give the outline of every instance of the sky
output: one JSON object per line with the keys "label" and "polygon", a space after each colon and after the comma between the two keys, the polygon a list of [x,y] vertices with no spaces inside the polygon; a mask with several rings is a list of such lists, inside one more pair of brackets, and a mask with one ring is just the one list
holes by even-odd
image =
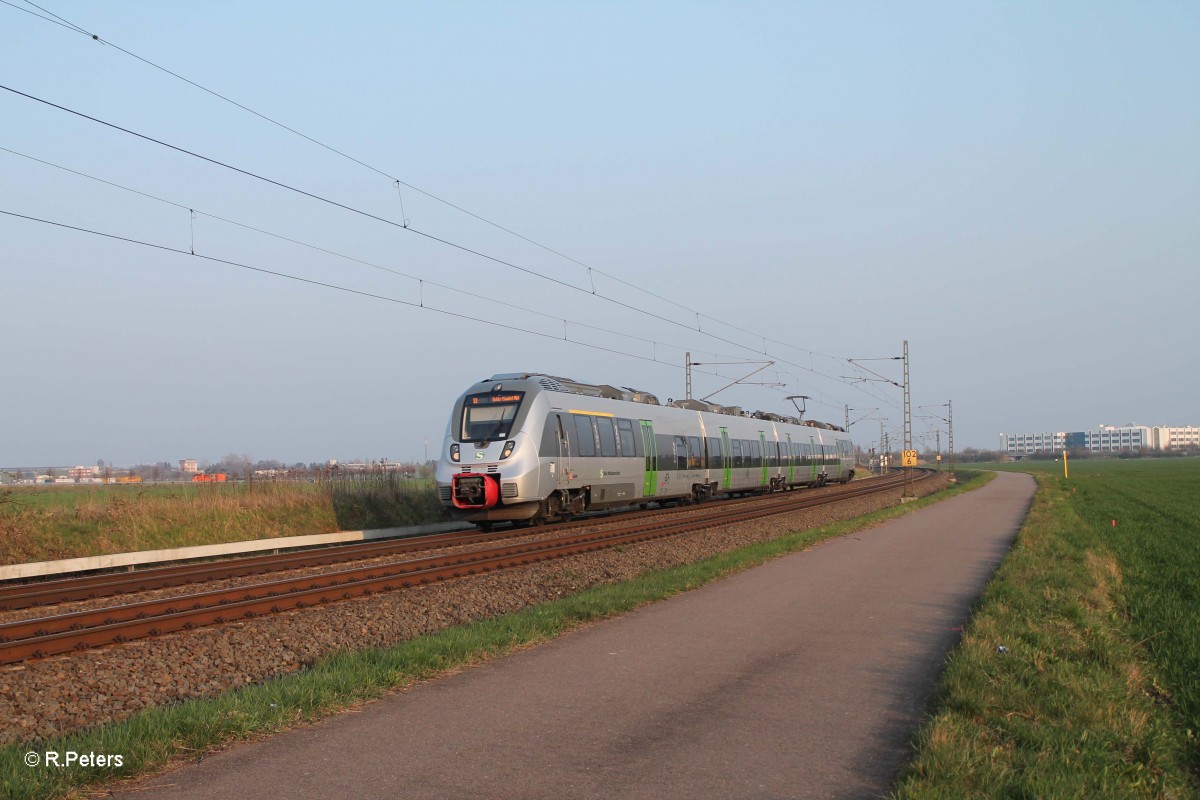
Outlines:
{"label": "sky", "polygon": [[537,372],[683,397],[685,353],[691,353],[695,397],[704,397],[771,361],[767,368],[712,397],[723,404],[794,414],[788,395],[807,395],[807,417],[843,423],[863,448],[902,434],[902,350],[908,342],[915,445],[930,448],[952,401],[956,449],[998,447],[1001,432],[1084,430],[1101,424],[1200,425],[1200,5],[1187,2],[920,3],[690,2],[532,3],[95,2],[2,0],[0,29],[0,465],[130,464],[239,454],[288,462],[361,459],[417,460],[438,457],[452,401],[472,383],[496,373]]}

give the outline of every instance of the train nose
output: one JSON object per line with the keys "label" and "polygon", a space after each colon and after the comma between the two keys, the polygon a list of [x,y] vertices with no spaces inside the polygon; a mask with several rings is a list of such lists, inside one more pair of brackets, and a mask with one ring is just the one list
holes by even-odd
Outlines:
{"label": "train nose", "polygon": [[498,503],[500,493],[498,483],[493,476],[487,475],[467,473],[452,476],[452,500],[456,508],[465,509],[474,509],[491,508]]}

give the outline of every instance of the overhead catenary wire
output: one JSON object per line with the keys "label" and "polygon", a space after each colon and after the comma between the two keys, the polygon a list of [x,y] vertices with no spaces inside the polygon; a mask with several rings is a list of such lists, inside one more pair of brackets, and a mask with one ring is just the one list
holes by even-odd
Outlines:
{"label": "overhead catenary wire", "polygon": [[[60,111],[70,114],[245,176],[341,209],[346,211],[426,238],[484,259],[586,294],[592,294],[587,289],[431,234],[340,202],[236,166],[101,119],[5,85],[0,84],[0,89]],[[602,300],[675,326],[691,331],[691,326],[601,294],[594,294]],[[700,334],[735,347],[758,352],[755,348],[701,329]],[[838,378],[772,354],[766,353],[781,362],[808,372],[833,380]]]}
{"label": "overhead catenary wire", "polygon": [[[304,277],[228,259],[219,258],[187,250],[87,228],[66,223],[23,214],[0,208],[0,214],[15,218],[146,248],[216,263],[348,294],[439,314],[462,320],[484,324],[493,327],[548,339],[559,340],[559,336],[506,323],[474,316],[421,303],[417,303],[389,296]],[[564,330],[563,341],[610,354],[682,369],[680,364],[596,344],[582,340],[569,338]]]}
{"label": "overhead catenary wire", "polygon": [[17,5],[7,0],[0,0],[0,2],[17,10],[75,32],[81,33],[86,35],[85,31],[69,23],[48,17]]}
{"label": "overhead catenary wire", "polygon": [[[591,289],[589,293],[620,306],[691,331],[689,326],[606,296],[596,290],[593,272],[695,315],[696,319],[695,330],[720,342],[757,353],[757,348],[703,330],[702,318],[763,340],[763,353],[781,362],[826,379],[837,380],[890,405],[894,402],[858,385],[819,371],[813,365],[805,366],[768,352],[768,342],[809,355],[810,360],[815,356],[836,361],[847,359],[821,353],[770,337],[763,336],[748,329],[695,310],[671,298],[656,293],[592,266],[497,223],[408,182],[402,180],[385,171],[274,119],[184,76],[99,36],[29,0],[27,4],[50,16],[42,16],[15,5],[7,0],[0,0],[6,5],[86,36],[99,43],[113,48],[137,60],[295,135],[392,180],[397,189],[402,185],[500,230],[585,268]],[[372,215],[368,216],[424,235],[440,243],[521,271],[582,291],[588,290],[458,244],[411,228],[403,208],[403,195],[400,194],[402,224]],[[282,187],[358,212],[348,206],[275,182]],[[150,140],[168,147],[174,146],[155,140]],[[272,182],[269,178],[242,172]],[[189,153],[200,158],[207,157]],[[222,164],[232,169],[238,168]]]}
{"label": "overhead catenary wire", "polygon": [[[565,318],[414,275],[347,254],[188,206],[183,203],[158,196],[78,170],[5,147],[0,146],[1,151],[126,192],[188,212],[190,221],[202,216],[257,233],[417,282],[421,293],[419,305],[424,306],[424,288],[426,284],[465,296],[562,323],[565,331],[568,324],[578,327],[651,345],[655,349],[661,346],[685,352],[691,345],[678,345]],[[190,253],[195,255],[195,230],[193,225],[189,227]],[[701,371],[707,374],[724,378],[729,377],[717,372]]]}
{"label": "overhead catenary wire", "polygon": [[604,346],[581,340],[563,337],[510,324],[482,318],[442,308],[308,278],[245,263],[192,252],[187,250],[87,228],[66,223],[0,209],[0,213],[9,217],[28,221],[155,250],[243,269],[257,273],[341,292],[348,294],[439,314],[462,320],[479,323],[506,330],[558,341],[563,341],[598,351],[680,369],[684,369],[680,364]]}
{"label": "overhead catenary wire", "polygon": [[[432,312],[463,320],[480,323],[499,328],[555,340],[562,340],[558,336],[513,325],[418,303],[367,291],[352,288],[240,262],[192,252],[188,250],[150,242],[6,210],[0,208],[0,214],[37,223],[179,255],[235,267],[263,274],[359,296]],[[680,365],[664,361],[656,361],[652,358],[583,341],[567,339],[571,343],[615,355],[619,355],[682,369]]]}
{"label": "overhead catenary wire", "polygon": [[[32,15],[79,33],[169,75],[309,142],[365,168],[393,182],[397,188],[404,186],[448,207],[563,259],[586,269],[593,294],[602,297],[596,290],[592,275],[593,271],[613,281],[695,315],[697,319],[696,330],[701,331],[701,317],[754,337],[764,339],[764,354],[767,337],[702,312],[586,263],[426,190],[403,180],[387,171],[362,160],[237,101],[81,27],[29,0],[24,1],[54,18]],[[835,360],[842,360],[835,356],[820,353],[777,339],[769,339],[774,343],[790,349]],[[409,221],[404,217],[403,200],[401,196],[403,227],[409,228]],[[746,345],[715,337],[730,344],[747,349]],[[24,10],[5,0],[0,0],[7,5]]]}

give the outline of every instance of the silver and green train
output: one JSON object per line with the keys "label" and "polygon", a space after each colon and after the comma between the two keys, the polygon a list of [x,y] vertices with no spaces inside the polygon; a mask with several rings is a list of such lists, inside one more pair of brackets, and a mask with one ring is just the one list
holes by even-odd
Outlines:
{"label": "silver and green train", "polygon": [[586,384],[542,374],[499,374],[471,386],[454,404],[437,473],[439,499],[459,517],[486,529],[501,521],[535,525],[597,509],[623,506],[697,502],[717,496],[769,492],[850,480],[854,475],[853,449],[849,435],[840,426],[690,400],[661,404],[654,395],[627,388]]}

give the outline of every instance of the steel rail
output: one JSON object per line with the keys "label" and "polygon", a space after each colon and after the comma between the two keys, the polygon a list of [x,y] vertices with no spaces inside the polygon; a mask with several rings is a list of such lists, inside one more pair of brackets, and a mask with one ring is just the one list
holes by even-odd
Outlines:
{"label": "steel rail", "polygon": [[[175,564],[128,571],[101,573],[56,580],[0,585],[0,611],[10,611],[161,589],[254,575],[376,558],[442,547],[452,547],[530,535],[535,528],[514,528],[488,533],[471,530],[313,548],[287,553],[272,553],[185,564]],[[642,516],[679,513],[679,507],[627,514],[626,520]],[[601,517],[585,517],[566,524],[571,528],[597,524]],[[749,498],[723,501],[732,503],[762,502],[762,497]],[[281,549],[286,549],[286,542],[281,541]]]}
{"label": "steel rail", "polygon": [[553,539],[341,571],[108,608],[0,625],[0,665],[135,639],[290,610],[486,572],[709,528],[728,525],[884,491],[902,485],[902,480],[891,479],[836,495],[807,496],[797,502],[757,503],[730,509],[703,518],[651,520],[620,526],[614,531],[574,534]]}
{"label": "steel rail", "polygon": [[509,530],[485,535],[472,529],[464,531],[346,545],[329,546],[283,554],[273,553],[192,564],[161,566],[129,572],[112,573],[0,587],[0,612],[140,592],[258,574],[365,559],[421,550],[470,544],[520,535],[526,532]]}

